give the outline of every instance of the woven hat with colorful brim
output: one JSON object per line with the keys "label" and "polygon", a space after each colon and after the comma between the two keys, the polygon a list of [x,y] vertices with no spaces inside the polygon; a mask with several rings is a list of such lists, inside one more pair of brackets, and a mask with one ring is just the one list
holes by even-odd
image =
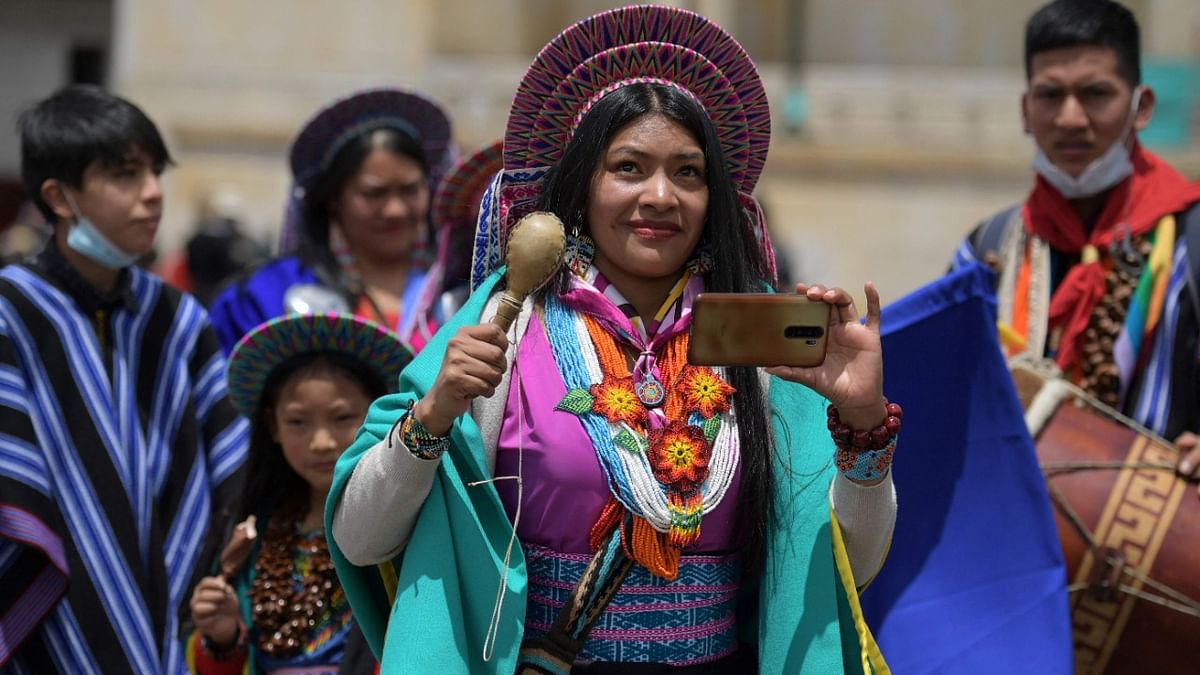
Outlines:
{"label": "woven hat with colorful brim", "polygon": [[434,189],[456,160],[451,133],[451,122],[444,109],[432,100],[418,93],[391,88],[382,88],[362,91],[337,100],[320,110],[303,125],[292,145],[289,158],[293,179],[285,220],[280,237],[280,253],[292,253],[298,244],[301,208],[304,195],[345,146],[363,134],[380,129],[396,129],[412,137],[422,149],[428,164],[430,191]]}
{"label": "woven hat with colorful brim", "polygon": [[229,398],[234,407],[243,415],[252,420],[265,385],[275,368],[297,355],[335,352],[356,359],[379,375],[390,391],[395,389],[401,371],[412,358],[412,354],[393,332],[369,320],[346,314],[330,313],[326,314],[292,314],[267,321],[245,335],[234,348],[229,360],[227,372]]}
{"label": "woven hat with colorful brim", "polygon": [[703,106],[716,129],[729,171],[756,238],[774,277],[774,255],[760,207],[751,195],[767,157],[771,120],[765,91],[753,62],[742,46],[719,26],[696,13],[672,7],[641,5],[605,11],[569,27],[540,51],[520,83],[509,114],[504,141],[503,170],[495,176],[483,198],[474,248],[471,277],[472,288],[477,286],[504,261],[509,230],[523,216],[536,209],[541,197],[544,174],[559,161],[580,120],[602,96],[631,83],[655,82],[677,87]]}
{"label": "woven hat with colorful brim", "polygon": [[[437,275],[427,286],[427,294],[435,295],[469,279],[473,239],[482,197],[494,175],[502,169],[502,141],[497,141],[480,149],[459,163],[444,176],[434,194],[430,212],[437,243],[437,253],[435,264],[430,271],[431,276]],[[423,298],[420,306],[430,306],[432,298]]]}

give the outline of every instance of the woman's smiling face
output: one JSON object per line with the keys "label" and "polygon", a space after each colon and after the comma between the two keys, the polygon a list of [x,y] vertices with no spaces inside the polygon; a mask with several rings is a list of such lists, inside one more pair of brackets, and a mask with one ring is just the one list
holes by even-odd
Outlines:
{"label": "woman's smiling face", "polygon": [[691,256],[702,234],[708,207],[708,192],[705,156],[696,137],[685,127],[662,114],[648,113],[634,120],[614,134],[602,155],[594,177],[586,213],[587,228],[596,248],[593,264],[612,282],[622,279],[651,280],[677,276]]}

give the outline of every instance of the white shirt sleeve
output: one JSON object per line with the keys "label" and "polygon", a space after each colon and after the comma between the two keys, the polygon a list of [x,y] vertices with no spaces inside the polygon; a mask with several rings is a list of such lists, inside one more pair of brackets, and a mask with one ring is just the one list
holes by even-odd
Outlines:
{"label": "white shirt sleeve", "polygon": [[830,485],[830,497],[834,513],[841,527],[844,542],[857,587],[861,588],[871,581],[881,568],[891,542],[897,511],[896,493],[890,470],[882,482],[873,486],[864,486],[853,482],[839,472]]}
{"label": "white shirt sleeve", "polygon": [[[445,457],[430,461],[416,457],[401,440],[398,425],[390,430],[391,444],[386,438],[364,453],[346,483],[335,510],[330,533],[348,561],[358,566],[369,566],[388,561],[400,553],[407,544],[421,509],[431,489],[439,464]],[[468,413],[477,424],[483,439],[485,458],[489,472],[494,469],[496,440],[499,434],[512,368],[504,374],[492,398],[477,398],[472,401]],[[523,334],[532,315],[532,301],[528,299],[515,325],[516,335]],[[481,315],[482,322],[494,315],[499,294],[490,298]],[[511,364],[516,350],[516,343],[511,332],[508,360]]]}
{"label": "white shirt sleeve", "polygon": [[398,555],[408,541],[420,510],[429,494],[441,458],[434,460],[419,459],[400,441],[398,425],[391,432],[391,447],[386,439],[376,444],[361,457],[346,485],[334,514],[332,535],[347,560],[356,565],[365,566],[380,564]]}

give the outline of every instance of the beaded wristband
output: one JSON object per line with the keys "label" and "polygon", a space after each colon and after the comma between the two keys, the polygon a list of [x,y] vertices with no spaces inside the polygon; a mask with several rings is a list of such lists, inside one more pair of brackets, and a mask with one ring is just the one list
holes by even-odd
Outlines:
{"label": "beaded wristband", "polygon": [[449,446],[449,440],[448,436],[439,437],[432,434],[416,419],[413,413],[413,405],[400,418],[399,427],[400,439],[413,455],[420,459],[429,460],[438,460]]}
{"label": "beaded wristband", "polygon": [[893,437],[888,445],[881,449],[874,449],[856,452],[853,448],[847,449],[839,447],[835,456],[835,461],[838,468],[846,478],[858,481],[869,481],[883,477],[890,468],[897,440]]}
{"label": "beaded wristband", "polygon": [[897,404],[888,402],[884,399],[887,416],[882,424],[868,431],[854,430],[842,422],[837,408],[831,404],[827,409],[829,429],[836,445],[835,463],[840,471],[850,480],[867,481],[881,478],[890,468],[903,413],[902,408]]}

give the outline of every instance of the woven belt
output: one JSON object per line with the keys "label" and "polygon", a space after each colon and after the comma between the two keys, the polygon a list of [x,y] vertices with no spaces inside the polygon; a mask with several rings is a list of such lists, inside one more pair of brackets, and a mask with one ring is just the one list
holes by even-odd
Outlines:
{"label": "woven belt", "polygon": [[600,614],[594,617],[571,661],[563,662],[567,654],[563,654],[551,668],[541,662],[546,656],[537,653],[545,642],[556,643],[555,623],[563,616],[580,589],[578,583],[598,556],[564,554],[529,545],[526,549],[529,590],[523,656],[531,655],[532,672],[569,672],[569,665],[577,658],[583,661],[664,663],[681,666],[714,661],[733,652],[737,648],[736,603],[740,569],[737,556],[683,556],[677,580],[669,582],[656,577],[639,565],[632,565]]}

